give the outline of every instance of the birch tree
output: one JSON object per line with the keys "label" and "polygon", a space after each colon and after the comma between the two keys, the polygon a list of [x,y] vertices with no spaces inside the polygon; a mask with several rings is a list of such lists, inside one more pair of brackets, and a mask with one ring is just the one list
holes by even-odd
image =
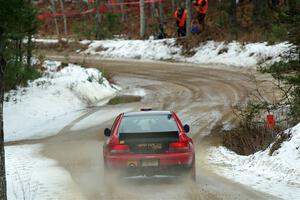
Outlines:
{"label": "birch tree", "polygon": [[145,37],[145,27],[146,29],[145,24],[145,4],[144,0],[140,0],[140,37],[143,38]]}

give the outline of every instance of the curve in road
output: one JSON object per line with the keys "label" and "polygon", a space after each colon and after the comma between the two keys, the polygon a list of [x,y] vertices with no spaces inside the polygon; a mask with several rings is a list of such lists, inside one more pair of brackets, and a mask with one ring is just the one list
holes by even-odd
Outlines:
{"label": "curve in road", "polygon": [[[241,70],[225,70],[212,67],[186,66],[182,64],[154,62],[147,63],[127,61],[119,61],[97,60],[92,58],[85,59],[85,66],[98,67],[114,76],[114,80],[125,89],[132,88],[141,88],[146,91],[146,95],[141,102],[114,106],[106,106],[89,108],[86,115],[77,120],[72,124],[67,126],[56,136],[43,141],[44,145],[43,155],[55,160],[70,173],[73,179],[87,199],[210,199],[275,199],[275,198],[219,176],[214,173],[212,168],[206,161],[206,150],[214,141],[210,134],[214,126],[220,123],[226,123],[232,121],[231,106],[243,100],[247,94],[253,87],[249,81],[249,73]],[[137,110],[142,107],[151,107],[158,110],[173,110],[177,112],[182,121],[191,124],[191,134],[196,144],[197,183],[193,183],[183,180],[175,180],[167,178],[139,179],[133,179],[120,180],[113,177],[105,180],[103,172],[102,145],[105,139],[102,133],[104,128],[111,125],[111,120],[90,128],[82,130],[72,130],[73,126],[87,117],[97,112],[101,114],[101,110],[121,111],[129,107],[132,110]],[[80,63],[82,58],[70,57],[71,61]]]}

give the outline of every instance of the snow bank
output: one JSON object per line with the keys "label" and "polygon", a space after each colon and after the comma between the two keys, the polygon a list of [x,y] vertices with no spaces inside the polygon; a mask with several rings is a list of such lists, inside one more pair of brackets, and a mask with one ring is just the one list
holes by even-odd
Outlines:
{"label": "snow bank", "polygon": [[[175,45],[175,39],[166,39],[164,40],[111,40],[95,41],[91,42],[88,49],[83,52],[84,54],[97,55],[106,58],[121,58],[151,60],[164,60],[177,58],[181,52],[181,48]],[[82,41],[81,44],[87,44],[87,41]]]}
{"label": "snow bank", "polygon": [[[44,66],[46,70],[42,77],[29,83],[28,87],[24,87],[11,91],[5,95],[6,102],[4,104],[4,109],[5,141],[11,141],[25,139],[35,139],[45,137],[61,128],[69,122],[75,119],[82,114],[81,110],[90,105],[106,103],[109,99],[115,95],[116,89],[112,87],[97,69],[86,69],[76,65],[70,64],[66,67],[62,67],[60,62],[50,61],[45,61]],[[54,123],[53,120],[61,118]]]}
{"label": "snow bank", "polygon": [[5,149],[6,166],[7,188],[8,199],[12,200],[27,199],[84,199],[84,196],[77,191],[80,191],[72,180],[71,175],[66,171],[60,167],[58,167],[56,161],[51,160],[40,156],[39,153],[42,149],[42,145],[19,145],[15,146],[6,146]]}
{"label": "snow bank", "polygon": [[286,55],[293,46],[289,43],[285,42],[274,45],[269,45],[266,43],[255,43],[243,44],[236,42],[227,43],[221,42],[216,42],[210,41],[201,45],[193,50],[193,51],[197,52],[191,57],[186,59],[187,62],[203,64],[223,64],[232,66],[243,67],[251,67],[264,63],[272,63],[280,60],[282,56]]}
{"label": "snow bank", "polygon": [[269,193],[284,199],[300,199],[300,127],[300,123],[290,130],[292,135],[290,140],[283,143],[280,149],[274,152],[272,156],[269,156],[270,147],[264,151],[258,152],[249,156],[241,156],[234,153],[223,147],[213,148],[208,151],[209,158],[209,162],[217,166],[217,172],[221,175],[227,177],[243,184],[249,185],[258,190]]}
{"label": "snow bank", "polygon": [[[37,43],[52,44],[56,44],[60,41],[57,39],[43,39],[33,38],[32,41]],[[28,42],[26,40],[23,42]]]}
{"label": "snow bank", "polygon": [[[47,39],[43,38],[45,39],[39,38],[32,38],[32,41],[36,43],[49,44],[57,44],[61,41],[68,42],[75,42],[75,40],[73,39],[64,38],[56,39]],[[27,39],[24,39],[23,42],[27,42]]]}
{"label": "snow bank", "polygon": [[239,67],[253,67],[259,64],[266,63],[271,63],[279,60],[293,48],[292,44],[285,42],[273,45],[269,45],[266,43],[255,43],[243,44],[236,42],[227,43],[223,42],[208,41],[208,42],[200,44],[199,47],[192,49],[192,56],[184,55],[182,47],[177,45],[175,39],[153,40],[121,40],[86,41],[82,41],[81,43],[90,46],[85,51],[81,52],[82,54],[97,55],[104,58],[110,58],[154,60],[169,60],[200,64],[218,64]]}

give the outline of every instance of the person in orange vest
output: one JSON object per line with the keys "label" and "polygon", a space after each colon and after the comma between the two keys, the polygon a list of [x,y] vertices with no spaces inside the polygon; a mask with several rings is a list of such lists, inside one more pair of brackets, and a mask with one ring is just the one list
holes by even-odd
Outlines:
{"label": "person in orange vest", "polygon": [[174,14],[174,15],[176,19],[176,24],[178,37],[185,36],[186,36],[186,9],[182,8],[177,8]]}
{"label": "person in orange vest", "polygon": [[202,31],[206,30],[205,29],[205,18],[207,11],[208,4],[208,0],[196,0],[194,3],[195,8],[196,6],[197,14],[197,18],[199,23],[202,28]]}

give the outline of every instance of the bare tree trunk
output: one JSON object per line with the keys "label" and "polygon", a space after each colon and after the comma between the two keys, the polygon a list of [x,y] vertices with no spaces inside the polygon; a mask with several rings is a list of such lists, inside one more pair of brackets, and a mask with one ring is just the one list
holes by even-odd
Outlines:
{"label": "bare tree trunk", "polygon": [[150,10],[152,19],[154,19],[156,15],[155,14],[156,10],[155,6],[155,2],[152,2],[150,5],[151,10],[150,8]]}
{"label": "bare tree trunk", "polygon": [[[27,66],[28,68],[31,67],[32,50],[32,34],[30,30],[28,34],[27,49]],[[31,0],[28,0],[28,3],[31,3]]]}
{"label": "bare tree trunk", "polygon": [[145,5],[144,0],[140,0],[140,37],[143,38],[145,37],[145,27],[146,29],[145,24]]}
{"label": "bare tree trunk", "polygon": [[2,200],[6,200],[7,198],[6,178],[5,167],[5,158],[4,139],[3,120],[3,111],[4,91],[4,71],[6,66],[6,62],[4,56],[4,45],[2,41],[0,41],[0,102],[1,100],[0,105],[0,199]]}
{"label": "bare tree trunk", "polygon": [[68,34],[67,27],[67,20],[64,9],[64,2],[65,1],[61,0],[60,1],[61,12],[65,15],[63,15],[64,27],[64,34],[67,35]]}
{"label": "bare tree trunk", "polygon": [[18,39],[17,41],[18,45],[17,46],[18,51],[19,55],[18,53],[19,58],[18,58],[20,63],[24,62],[23,61],[23,57],[24,59],[23,54],[22,48],[23,44],[23,40],[22,39]]}
{"label": "bare tree trunk", "polygon": [[175,1],[176,0],[172,0],[171,4],[172,3],[171,7],[172,5],[172,15],[174,13],[176,8]]}
{"label": "bare tree trunk", "polygon": [[[121,12],[121,21],[123,22],[127,20],[127,17],[126,12]],[[121,5],[120,7],[121,9],[122,10],[126,7],[122,4]],[[124,3],[124,0],[119,0],[119,4],[120,3]]]}
{"label": "bare tree trunk", "polygon": [[[84,10],[82,4],[82,0],[78,0],[77,3],[79,8],[81,12]],[[86,15],[83,15],[83,26],[86,27]]]}
{"label": "bare tree trunk", "polygon": [[186,23],[186,34],[188,38],[191,34],[191,2],[190,0],[186,0],[186,16],[187,14]]}
{"label": "bare tree trunk", "polygon": [[237,22],[237,18],[236,11],[237,9],[236,0],[230,0],[229,15],[229,22],[231,26],[235,26]]}
{"label": "bare tree trunk", "polygon": [[230,0],[229,13],[229,22],[231,30],[231,33],[234,37],[234,39],[237,39],[238,35],[237,34],[237,29],[236,31],[237,27],[237,9],[236,0]]}
{"label": "bare tree trunk", "polygon": [[162,1],[160,2],[159,3],[159,16],[160,24],[163,25],[164,21],[164,14],[163,5]]}
{"label": "bare tree trunk", "polygon": [[100,25],[101,21],[100,16],[99,6],[100,0],[96,0],[95,6],[96,10],[95,18],[96,26],[96,38],[97,40],[101,39],[100,29]]}
{"label": "bare tree trunk", "polygon": [[31,67],[32,50],[32,35],[30,34],[28,35],[27,48],[27,66],[28,68]]}
{"label": "bare tree trunk", "polygon": [[[54,17],[54,21],[56,30],[56,33],[59,37],[60,34],[58,26],[57,19],[58,18]],[[52,6],[51,11],[52,9],[52,13],[56,13],[56,8],[54,0],[50,0]]]}

